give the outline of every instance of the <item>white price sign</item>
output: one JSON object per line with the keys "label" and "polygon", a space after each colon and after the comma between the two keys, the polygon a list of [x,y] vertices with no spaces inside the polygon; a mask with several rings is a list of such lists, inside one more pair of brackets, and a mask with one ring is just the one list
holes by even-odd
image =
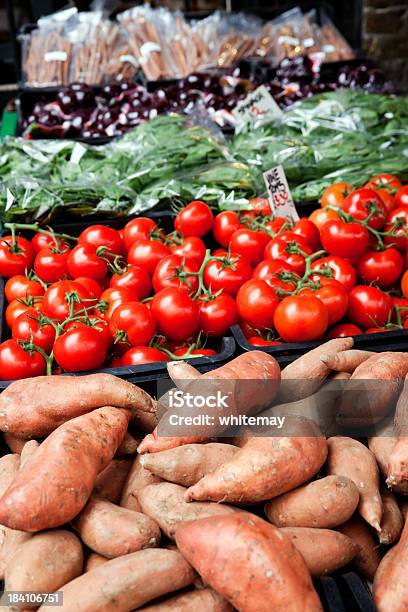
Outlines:
{"label": "white price sign", "polygon": [[251,123],[262,119],[262,121],[272,119],[282,115],[282,111],[277,104],[265,86],[263,84],[255,90],[251,92],[242,100],[238,104],[231,112],[240,125]]}
{"label": "white price sign", "polygon": [[266,186],[268,194],[268,197],[272,210],[276,216],[289,218],[296,221],[299,217],[291,194],[283,167],[279,165],[264,173],[263,176]]}

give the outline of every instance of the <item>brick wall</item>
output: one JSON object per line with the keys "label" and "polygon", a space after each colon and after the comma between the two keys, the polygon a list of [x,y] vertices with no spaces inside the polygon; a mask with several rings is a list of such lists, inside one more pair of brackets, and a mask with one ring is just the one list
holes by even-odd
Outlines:
{"label": "brick wall", "polygon": [[369,56],[379,62],[392,79],[406,91],[408,90],[408,0],[398,0],[394,2],[387,0],[363,0],[362,38],[363,46]]}

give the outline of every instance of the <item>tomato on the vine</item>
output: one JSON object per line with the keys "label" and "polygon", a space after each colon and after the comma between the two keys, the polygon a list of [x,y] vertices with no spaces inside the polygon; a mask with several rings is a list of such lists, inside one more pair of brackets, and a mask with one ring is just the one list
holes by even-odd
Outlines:
{"label": "tomato on the vine", "polygon": [[356,283],[356,273],[354,268],[350,262],[338,256],[333,255],[313,261],[310,268],[327,274],[331,269],[332,278],[338,281],[349,291]]}
{"label": "tomato on the vine", "polygon": [[284,298],[277,306],[274,313],[274,325],[280,337],[287,342],[302,342],[316,340],[322,337],[327,328],[329,319],[327,309],[319,298],[313,295],[292,295]]}
{"label": "tomato on the vine", "polygon": [[212,231],[215,239],[217,243],[224,247],[227,247],[231,238],[235,231],[244,227],[237,212],[233,211],[223,211],[215,216]]}
{"label": "tomato on the vine", "polygon": [[190,237],[186,238],[179,244],[170,244],[170,249],[171,253],[175,255],[179,255],[183,257],[187,260],[194,260],[200,266],[204,260],[206,253],[206,248],[204,242],[199,238],[195,236]]}
{"label": "tomato on the vine", "polygon": [[383,287],[387,287],[393,285],[400,277],[404,268],[404,259],[397,249],[392,247],[382,250],[369,250],[358,260],[357,271],[360,278],[368,285],[373,284]]}
{"label": "tomato on the vine", "polygon": [[92,327],[84,325],[75,327],[64,333],[57,338],[54,344],[54,357],[59,366],[68,372],[78,372],[97,369],[101,368],[106,358],[107,350],[107,346],[102,334],[96,329]]}
{"label": "tomato on the vine", "polygon": [[151,311],[157,322],[158,331],[171,340],[186,340],[195,334],[199,329],[199,308],[197,303],[190,298],[186,291],[173,287],[166,287],[157,293],[153,298],[151,304]]}
{"label": "tomato on the vine", "polygon": [[267,215],[271,214],[271,205],[268,198],[262,197],[254,197],[249,200],[249,210],[254,211],[259,215]]}
{"label": "tomato on the vine", "polygon": [[277,345],[281,344],[281,341],[275,340],[268,340],[261,337],[263,336],[252,336],[248,338],[248,343],[253,346],[268,346]]}
{"label": "tomato on the vine", "polygon": [[196,356],[200,356],[204,357],[209,356],[213,356],[217,354],[215,350],[207,348],[195,349],[190,350],[188,346],[184,346],[186,347],[179,348],[174,351],[173,354],[177,356],[186,356],[188,357],[189,355]]}
{"label": "tomato on the vine", "polygon": [[369,217],[368,224],[369,226],[376,230],[380,230],[386,221],[387,211],[379,195],[373,190],[363,188],[352,192],[346,199],[343,206],[343,210],[358,221],[366,221]]}
{"label": "tomato on the vine", "polygon": [[218,337],[226,334],[230,326],[235,325],[238,321],[238,314],[236,302],[230,295],[223,293],[206,300],[205,297],[199,301],[200,317],[200,327],[204,334],[211,336]]}
{"label": "tomato on the vine", "polygon": [[341,182],[334,183],[334,184],[325,189],[321,197],[321,207],[331,206],[335,207],[342,208],[344,204],[346,198],[353,190],[352,186],[345,182]]}
{"label": "tomato on the vine", "polygon": [[350,323],[342,323],[335,326],[331,329],[327,335],[327,338],[337,338],[353,336],[358,335],[363,333],[359,327],[354,324]]}
{"label": "tomato on the vine", "polygon": [[320,238],[319,231],[316,225],[309,219],[305,218],[302,218],[295,222],[295,223],[290,231],[297,235],[301,236],[311,248],[313,251],[317,251],[320,247]]}
{"label": "tomato on the vine", "polygon": [[12,236],[8,235],[1,238],[0,241],[0,276],[9,278],[13,276],[22,274],[31,267],[33,261],[34,255],[33,249],[30,241],[21,236],[16,236],[14,240]]}
{"label": "tomato on the vine", "polygon": [[292,292],[296,287],[296,279],[299,278],[293,271],[291,267],[287,262],[280,260],[276,260],[266,259],[258,264],[253,271],[252,277],[267,282],[270,286],[276,290],[279,290],[287,292]]}
{"label": "tomato on the vine", "polygon": [[164,243],[157,240],[139,240],[132,245],[128,253],[127,260],[128,264],[137,266],[142,268],[151,276],[152,276],[157,265],[161,259],[170,253],[170,250]]}
{"label": "tomato on the vine", "polygon": [[204,283],[206,287],[211,289],[213,293],[217,293],[221,290],[234,297],[243,283],[250,279],[252,274],[252,269],[247,259],[241,255],[233,253],[217,259],[213,259],[208,262],[204,268],[203,277]]}
{"label": "tomato on the vine", "polygon": [[331,325],[343,318],[347,311],[348,305],[348,294],[343,285],[334,279],[328,279],[321,277],[316,286],[318,288],[305,288],[300,291],[298,295],[313,295],[319,298],[326,308],[328,316],[328,324]]}
{"label": "tomato on the vine", "polygon": [[137,346],[129,349],[121,356],[121,366],[130,366],[141,365],[143,364],[170,361],[170,357],[165,353],[159,349],[147,346]]}
{"label": "tomato on the vine", "polygon": [[339,220],[333,220],[328,222],[320,229],[320,236],[323,248],[330,254],[345,258],[358,257],[364,253],[368,246],[369,242],[369,231],[362,224],[353,222],[350,223]]}
{"label": "tomato on the vine", "polygon": [[318,208],[312,212],[309,216],[309,220],[314,223],[314,225],[318,228],[319,232],[323,226],[330,220],[337,220],[340,218],[337,212],[334,210],[326,208]]}
{"label": "tomato on the vine", "polygon": [[103,282],[107,275],[108,271],[108,266],[105,260],[98,255],[96,247],[92,245],[84,243],[85,244],[78,244],[69,254],[67,260],[67,266],[69,274],[73,278],[80,276],[84,276],[92,278],[99,282]]}
{"label": "tomato on the vine", "polygon": [[236,300],[239,316],[251,325],[258,329],[272,328],[274,312],[278,304],[279,300],[274,290],[264,281],[256,279],[251,279],[242,285],[237,294]]}
{"label": "tomato on the vine", "polygon": [[406,270],[402,276],[401,281],[401,291],[404,297],[407,298],[408,298],[408,270]]}
{"label": "tomato on the vine", "polygon": [[398,322],[398,318],[397,313],[398,312],[401,321],[405,321],[408,317],[408,297],[392,297],[393,311],[392,321],[396,323]]}
{"label": "tomato on the vine", "polygon": [[69,276],[67,262],[70,251],[68,247],[66,247],[61,250],[54,249],[53,247],[46,247],[37,253],[33,265],[35,273],[44,283],[53,283],[65,279]]}
{"label": "tomato on the vine", "polygon": [[179,211],[174,221],[174,226],[177,232],[185,237],[195,236],[197,237],[201,237],[208,233],[211,229],[213,224],[213,214],[209,206],[205,202],[197,200],[191,202],[185,207]]}
{"label": "tomato on the vine", "polygon": [[129,251],[132,245],[143,240],[150,240],[152,235],[161,233],[156,223],[153,219],[146,217],[139,217],[129,221],[123,229],[123,243],[126,251]]}
{"label": "tomato on the vine", "polygon": [[352,288],[349,294],[349,305],[347,315],[350,321],[362,327],[366,328],[374,326],[383,326],[389,321],[392,311],[392,300],[390,296],[379,289],[372,286],[359,285]]}
{"label": "tomato on the vine", "polygon": [[74,281],[58,281],[50,286],[45,293],[42,304],[42,308],[45,315],[51,318],[61,321],[65,320],[70,314],[70,302],[73,314],[75,314],[87,307],[91,307],[96,302],[91,299],[90,294],[84,286]]}
{"label": "tomato on the vine", "polygon": [[42,311],[43,307],[43,298],[29,298],[25,299],[21,298],[13,300],[10,302],[6,309],[5,315],[6,323],[11,330],[15,321],[19,316],[32,308]]}
{"label": "tomato on the vine", "polygon": [[49,248],[57,250],[65,250],[71,248],[67,241],[61,239],[57,234],[38,232],[33,237],[31,240],[31,244],[33,248],[34,255],[38,254],[41,250],[45,248]]}
{"label": "tomato on the vine", "polygon": [[133,346],[149,344],[156,332],[156,322],[149,308],[145,305],[139,302],[128,302],[118,306],[114,311],[109,322],[109,328],[113,338],[118,342],[120,341],[127,342]]}
{"label": "tomato on the vine", "polygon": [[395,201],[396,207],[408,206],[408,185],[404,185],[403,187],[400,187],[395,195]]}
{"label": "tomato on the vine", "polygon": [[199,264],[194,260],[186,260],[183,256],[179,255],[171,254],[160,260],[156,267],[152,278],[152,282],[154,290],[157,294],[162,289],[166,287],[177,287],[186,291],[192,294],[196,293],[199,286],[199,282],[197,274],[199,270]]}
{"label": "tomato on the vine", "polygon": [[122,255],[123,249],[123,241],[118,231],[113,228],[103,225],[92,225],[82,231],[78,238],[78,245],[89,246],[94,247],[96,251],[100,247],[106,247],[106,254]]}
{"label": "tomato on the vine", "polygon": [[291,266],[292,270],[300,276],[304,274],[306,265],[305,256],[312,254],[312,249],[302,236],[292,233],[294,232],[286,231],[267,242],[264,253],[265,259],[276,260],[281,260],[286,262]]}
{"label": "tomato on the vine", "polygon": [[22,348],[19,342],[14,339],[10,339],[0,344],[0,380],[14,380],[44,375],[46,371],[46,363],[44,357],[37,351],[33,349],[31,350]]}
{"label": "tomato on the vine", "polygon": [[370,180],[364,187],[370,189],[371,189],[377,193],[381,199],[388,213],[389,213],[396,207],[395,198],[395,192],[401,187],[401,183],[398,178],[390,174],[379,174]]}
{"label": "tomato on the vine", "polygon": [[104,340],[107,350],[111,346],[113,342],[113,338],[110,332],[109,326],[106,320],[97,317],[92,316],[90,317],[84,317],[80,319],[69,321],[64,327],[64,332],[67,332],[73,329],[77,329],[83,327],[90,327],[97,330],[101,335]]}
{"label": "tomato on the vine", "polygon": [[7,302],[10,302],[15,299],[25,299],[31,297],[39,297],[43,296],[45,292],[45,288],[39,281],[31,279],[23,275],[15,275],[7,280],[4,291]]}
{"label": "tomato on the vine", "polygon": [[137,297],[134,291],[128,288],[120,287],[116,287],[114,288],[109,288],[103,291],[99,299],[98,305],[95,309],[95,314],[106,321],[109,321],[114,311],[118,306],[127,302],[137,301]]}
{"label": "tomato on the vine", "polygon": [[109,282],[109,286],[112,288],[121,288],[130,289],[134,294],[137,299],[141,300],[149,296],[152,288],[152,285],[150,277],[146,270],[138,266],[128,265],[123,271],[113,274]]}
{"label": "tomato on the vine", "polygon": [[55,328],[50,324],[46,322],[43,322],[43,315],[36,308],[29,308],[16,318],[12,327],[12,337],[16,340],[25,341],[29,342],[31,339],[34,344],[44,350],[47,354],[51,352],[54,343],[56,332]]}
{"label": "tomato on the vine", "polygon": [[[391,234],[384,237],[385,244],[394,246],[403,252],[408,250],[408,206],[402,206],[397,208],[396,208],[388,215],[384,231],[387,232],[391,232]],[[407,199],[407,205],[408,203],[408,197]]]}
{"label": "tomato on the vine", "polygon": [[266,232],[253,230],[247,228],[243,228],[235,231],[232,235],[229,244],[230,251],[241,255],[247,259],[251,265],[255,265],[264,259],[264,250],[270,239],[269,235]]}
{"label": "tomato on the vine", "polygon": [[74,278],[74,282],[81,284],[88,291],[91,298],[99,299],[102,293],[102,287],[95,279],[85,276]]}

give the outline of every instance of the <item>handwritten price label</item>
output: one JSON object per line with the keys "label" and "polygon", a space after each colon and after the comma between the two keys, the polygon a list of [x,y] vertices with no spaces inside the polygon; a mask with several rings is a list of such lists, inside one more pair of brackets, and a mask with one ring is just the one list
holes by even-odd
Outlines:
{"label": "handwritten price label", "polygon": [[232,113],[240,125],[251,123],[260,120],[270,120],[281,115],[282,111],[264,85],[262,85],[255,90],[251,92],[242,100],[238,104],[232,111]]}
{"label": "handwritten price label", "polygon": [[272,210],[276,216],[289,218],[296,221],[299,217],[291,194],[283,167],[279,165],[264,173],[263,176],[266,186],[268,194],[268,197]]}

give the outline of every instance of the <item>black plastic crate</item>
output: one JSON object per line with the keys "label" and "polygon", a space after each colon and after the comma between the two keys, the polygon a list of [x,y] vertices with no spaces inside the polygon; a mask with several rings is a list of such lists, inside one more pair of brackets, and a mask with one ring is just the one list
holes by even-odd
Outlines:
{"label": "black plastic crate", "polygon": [[[297,343],[287,343],[283,342],[279,344],[267,346],[255,346],[248,343],[248,341],[239,325],[231,326],[231,331],[239,348],[243,351],[258,350],[265,352],[271,355],[282,365],[290,363],[308,351],[328,341],[326,338],[314,341]],[[394,331],[365,334],[361,334],[354,336],[354,347],[360,349],[376,352],[393,351],[408,351],[408,329],[399,329]]]}

